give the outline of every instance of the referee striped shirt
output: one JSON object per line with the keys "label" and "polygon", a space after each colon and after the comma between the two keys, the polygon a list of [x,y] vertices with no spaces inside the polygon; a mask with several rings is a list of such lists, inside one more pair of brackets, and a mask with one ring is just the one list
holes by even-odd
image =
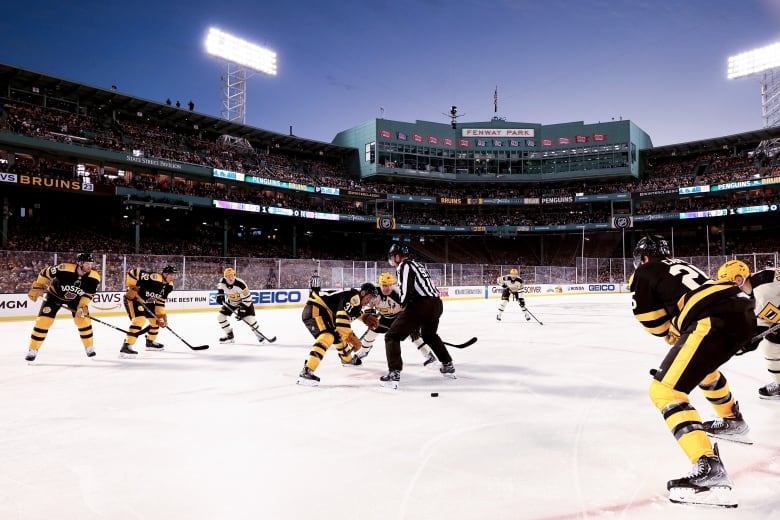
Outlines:
{"label": "referee striped shirt", "polygon": [[439,291],[434,284],[425,266],[415,260],[407,259],[399,264],[397,268],[397,278],[400,291],[400,302],[402,306],[421,297],[440,297]]}

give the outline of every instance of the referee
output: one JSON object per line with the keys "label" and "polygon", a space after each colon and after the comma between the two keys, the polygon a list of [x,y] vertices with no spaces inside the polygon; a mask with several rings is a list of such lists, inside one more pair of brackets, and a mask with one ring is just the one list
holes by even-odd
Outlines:
{"label": "referee", "polygon": [[314,271],[313,275],[309,279],[309,284],[310,294],[319,294],[321,289],[321,279],[318,273],[318,271]]}
{"label": "referee", "polygon": [[441,363],[440,372],[446,377],[455,379],[455,371],[450,354],[437,333],[440,317],[443,311],[443,304],[438,290],[431,279],[426,267],[417,261],[410,259],[408,247],[399,243],[393,243],[389,251],[388,260],[391,265],[396,267],[402,310],[394,321],[385,335],[386,354],[388,365],[388,373],[380,378],[380,385],[396,389],[400,380],[400,373],[403,368],[400,343],[419,328],[423,339],[431,348]]}

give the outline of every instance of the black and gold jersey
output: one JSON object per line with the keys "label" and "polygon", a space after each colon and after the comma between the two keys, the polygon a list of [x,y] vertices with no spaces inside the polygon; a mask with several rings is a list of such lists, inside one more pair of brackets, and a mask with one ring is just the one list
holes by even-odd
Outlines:
{"label": "black and gold jersey", "polygon": [[49,266],[40,271],[36,283],[43,285],[48,284],[47,293],[67,305],[75,308],[81,298],[85,297],[90,301],[98,290],[101,279],[100,274],[93,269],[82,275],[78,274],[77,265],[73,263],[62,263],[55,266]]}
{"label": "black and gold jersey", "polygon": [[168,296],[174,289],[173,285],[166,282],[162,274],[156,273],[148,272],[140,268],[135,268],[128,271],[126,278],[126,287],[135,287],[140,297],[145,303],[155,305],[165,305]]}
{"label": "black and gold jersey", "polygon": [[672,318],[681,314],[683,304],[682,297],[687,293],[697,289],[710,280],[700,269],[687,262],[679,259],[653,259],[648,262],[639,266],[629,279],[629,284],[633,299],[632,304],[634,317],[640,322],[647,332],[660,337],[666,335],[670,327]]}
{"label": "black and gold jersey", "polygon": [[306,303],[316,306],[321,309],[320,312],[329,316],[332,322],[336,322],[337,315],[346,316],[348,320],[353,320],[359,317],[363,313],[361,303],[360,292],[356,289],[349,289],[345,290],[322,291],[318,293],[312,293]]}

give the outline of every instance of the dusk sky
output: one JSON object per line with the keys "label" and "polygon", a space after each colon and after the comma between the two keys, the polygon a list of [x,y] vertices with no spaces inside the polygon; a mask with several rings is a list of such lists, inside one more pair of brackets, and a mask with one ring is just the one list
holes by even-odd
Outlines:
{"label": "dusk sky", "polygon": [[[755,130],[763,127],[759,81],[754,78],[726,80],[727,57],[780,40],[780,0],[607,1],[435,0],[354,1],[203,1],[63,2],[6,0],[0,20],[0,62],[99,87],[116,86],[121,93],[154,101],[194,101],[195,111],[219,117],[221,109],[221,63],[205,53],[204,40],[210,25],[273,50],[278,54],[278,76],[255,75],[248,81],[246,124],[281,133],[328,142],[340,131],[377,117],[410,122],[420,120],[447,123],[450,105],[457,105],[463,122],[485,122],[496,116],[515,122],[550,124],[630,119],[650,135],[655,146],[697,140]],[[498,88],[498,113],[494,113],[493,95]]]}

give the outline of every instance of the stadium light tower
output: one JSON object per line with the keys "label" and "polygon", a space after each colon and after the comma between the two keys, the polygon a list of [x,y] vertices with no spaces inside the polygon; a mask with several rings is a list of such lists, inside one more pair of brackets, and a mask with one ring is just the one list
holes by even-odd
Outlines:
{"label": "stadium light tower", "polygon": [[[728,66],[727,75],[728,79],[734,79],[751,76],[758,79],[761,86],[761,93],[762,115],[765,128],[780,126],[780,42],[735,55],[728,58]],[[778,140],[774,139],[760,144],[757,151],[776,147]]]}
{"label": "stadium light tower", "polygon": [[246,105],[246,80],[256,72],[274,76],[277,72],[275,52],[238,38],[213,27],[209,29],[205,44],[207,53],[221,59],[223,63],[223,71],[222,80],[223,86],[222,117],[230,121],[235,121],[245,125]]}

